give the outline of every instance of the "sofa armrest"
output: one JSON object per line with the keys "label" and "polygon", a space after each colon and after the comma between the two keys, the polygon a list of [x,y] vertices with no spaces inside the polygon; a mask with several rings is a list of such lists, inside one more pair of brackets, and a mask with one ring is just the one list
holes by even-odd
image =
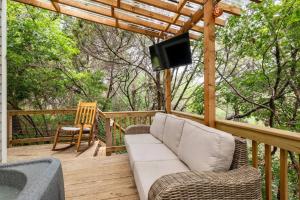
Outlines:
{"label": "sofa armrest", "polygon": [[132,125],[128,127],[125,130],[125,134],[138,134],[149,133],[150,131],[150,126],[148,125]]}
{"label": "sofa armrest", "polygon": [[253,167],[243,166],[241,168],[220,173],[210,172],[203,172],[201,173],[193,171],[177,173],[163,176],[160,178],[152,185],[148,194],[149,200],[157,200],[180,199],[212,199],[251,200],[261,199],[261,179],[259,171]]}

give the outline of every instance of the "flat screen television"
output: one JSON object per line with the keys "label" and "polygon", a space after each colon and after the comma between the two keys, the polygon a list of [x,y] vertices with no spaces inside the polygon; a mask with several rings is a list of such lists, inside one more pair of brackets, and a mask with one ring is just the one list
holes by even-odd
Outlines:
{"label": "flat screen television", "polygon": [[175,37],[157,44],[155,44],[149,47],[149,48],[153,70],[156,71],[172,68],[178,67],[183,65],[192,64],[192,58],[190,44],[189,36],[188,32]]}

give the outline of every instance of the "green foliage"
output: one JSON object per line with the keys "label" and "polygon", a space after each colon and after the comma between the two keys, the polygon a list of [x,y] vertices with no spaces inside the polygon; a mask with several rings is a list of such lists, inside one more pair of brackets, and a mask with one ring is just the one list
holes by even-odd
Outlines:
{"label": "green foliage", "polygon": [[204,113],[204,104],[200,102],[204,102],[204,98],[203,94],[204,92],[203,87],[197,87],[196,92],[195,90],[193,98],[198,102],[196,102],[192,103],[189,107],[190,110],[192,110],[192,112],[198,114],[203,115]]}
{"label": "green foliage", "polygon": [[[8,71],[8,101],[13,110],[23,106],[42,109],[50,106],[57,107],[68,107],[76,105],[79,100],[97,100],[100,104],[102,100],[102,93],[105,89],[103,82],[103,78],[104,74],[99,70],[93,70],[77,65],[74,61],[80,52],[77,46],[77,43],[72,33],[67,26],[63,17],[48,11],[21,4],[8,1],[8,43],[7,47]],[[75,23],[67,18],[69,24]]]}
{"label": "green foliage", "polygon": [[[258,4],[250,4],[241,17],[231,17],[225,28],[218,29],[217,36],[217,46],[218,50],[217,55],[217,106],[226,112],[226,118],[231,119],[248,121],[254,117],[257,123],[262,123],[268,126],[300,132],[300,100],[296,93],[300,91],[300,64],[299,60],[300,46],[300,1],[295,0],[281,1],[265,0]],[[289,199],[298,199],[297,178],[296,171],[293,164],[289,158]],[[273,186],[274,194],[273,198],[276,199],[279,181],[279,167],[278,154],[273,155]],[[199,105],[203,100],[203,87],[197,89],[191,108],[195,112],[203,114],[203,105]],[[260,154],[263,161],[263,150]],[[263,164],[261,171],[263,175]]]}

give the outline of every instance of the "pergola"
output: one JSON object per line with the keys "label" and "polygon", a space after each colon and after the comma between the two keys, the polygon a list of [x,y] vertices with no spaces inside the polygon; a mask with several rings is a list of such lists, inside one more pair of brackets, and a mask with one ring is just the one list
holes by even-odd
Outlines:
{"label": "pergola", "polygon": [[[215,126],[215,25],[221,26],[225,26],[225,16],[232,15],[240,16],[242,9],[238,6],[216,0],[123,0],[53,0],[49,1],[39,0],[15,0],[15,1],[67,15],[97,23],[157,38],[166,39],[188,31],[191,39],[197,40],[202,32],[204,35],[204,120],[206,125],[213,127]],[[165,108],[167,113],[171,113],[171,73],[168,68],[165,72],[165,95],[166,103]],[[257,3],[261,0],[250,0]]]}

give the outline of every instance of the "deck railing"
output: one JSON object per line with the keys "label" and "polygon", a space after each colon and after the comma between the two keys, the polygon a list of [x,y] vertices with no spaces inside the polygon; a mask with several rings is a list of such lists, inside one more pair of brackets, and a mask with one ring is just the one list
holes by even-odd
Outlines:
{"label": "deck railing", "polygon": [[[288,184],[288,172],[289,168],[294,167],[300,169],[299,160],[290,160],[288,155],[294,155],[294,159],[298,157],[300,153],[300,133],[293,132],[271,128],[256,126],[245,123],[237,122],[226,120],[216,120],[216,129],[222,130],[246,139],[249,141],[250,161],[254,167],[263,169],[263,181],[265,190],[264,199],[271,200],[276,188],[272,188],[273,177],[276,172],[272,172],[275,162],[272,158],[272,152],[274,148],[279,150],[277,154],[279,158],[280,168],[279,173],[280,181],[278,185],[280,193],[280,199],[289,199]],[[75,115],[76,109],[66,109],[62,110],[44,110],[38,111],[34,110],[24,111],[8,111],[8,133],[9,145],[14,145],[26,143],[51,142],[54,133],[58,122],[67,119],[70,123],[74,122],[72,116]],[[162,112],[160,111],[128,111],[123,112],[104,112],[99,115],[98,123],[103,127],[101,132],[107,148],[107,156],[113,152],[125,150],[124,145],[124,130],[129,126],[135,124],[151,124],[152,119],[156,112]],[[34,122],[36,127],[31,129],[39,129],[30,131],[28,127],[22,129],[24,139],[13,137],[13,132],[19,130],[12,125],[19,124],[16,122],[13,123],[15,117],[24,118],[21,121],[23,127]],[[195,121],[200,123],[204,123],[203,116],[176,111],[172,111],[172,114]],[[40,130],[40,137],[25,138],[26,134],[33,135],[37,135]],[[300,187],[300,174],[298,174],[298,193],[299,195]],[[262,155],[259,151],[264,153]]]}
{"label": "deck railing", "polygon": [[[280,180],[279,187],[280,195],[280,199],[285,200],[289,199],[288,184],[288,153],[295,155],[295,157],[299,156],[300,152],[300,133],[298,133],[282,130],[271,128],[252,125],[245,123],[238,122],[226,120],[216,120],[216,129],[218,129],[246,139],[250,141],[251,145],[250,150],[252,154],[252,165],[256,168],[258,168],[260,164],[258,154],[259,149],[263,149],[264,153],[263,162],[261,162],[264,166],[264,176],[265,194],[264,199],[271,200],[273,195],[272,184],[273,179],[272,176],[272,148],[280,148],[279,158],[280,168],[279,174]],[[203,116],[181,112],[173,111],[172,114],[195,121],[202,123],[204,123],[204,119]],[[300,200],[300,174],[298,169],[298,194]],[[292,163],[292,167],[300,168],[300,156],[297,163]]]}
{"label": "deck railing", "polygon": [[43,110],[9,110],[7,119],[8,125],[7,123],[8,131],[7,136],[8,146],[10,147],[14,145],[18,145],[25,144],[50,142],[53,141],[53,137],[57,129],[58,123],[67,123],[71,124],[74,123],[74,117],[77,109],[69,108],[71,109],[65,109]]}
{"label": "deck railing", "polygon": [[154,116],[156,112],[160,112],[158,111],[125,111],[123,112],[104,112],[105,116],[105,122],[106,144],[106,149],[107,155],[110,155],[112,152],[125,150],[124,143],[124,132],[127,127],[131,125],[142,124],[151,125],[153,116]]}
{"label": "deck railing", "polygon": [[[76,111],[76,108],[71,108],[69,109],[41,110],[8,110],[8,146],[37,143],[52,142],[59,123],[70,125],[73,125]],[[152,118],[157,111],[137,111],[115,112],[103,112],[99,109],[97,121],[100,130],[98,135],[100,139],[107,140],[107,151],[115,151],[124,149],[124,131],[129,125],[140,124],[151,124]],[[105,130],[109,129],[110,133],[105,135]],[[105,128],[106,124],[109,128]],[[109,121],[109,123],[105,124]]]}

